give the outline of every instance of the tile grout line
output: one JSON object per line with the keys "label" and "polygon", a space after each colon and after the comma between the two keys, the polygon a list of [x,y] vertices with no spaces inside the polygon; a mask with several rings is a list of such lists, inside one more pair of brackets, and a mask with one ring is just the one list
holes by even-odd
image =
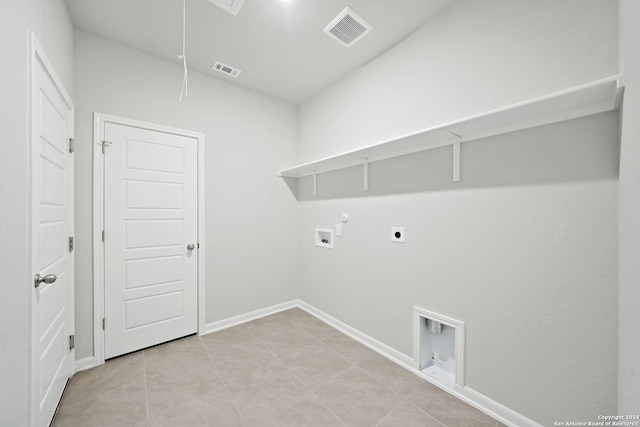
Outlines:
{"label": "tile grout line", "polygon": [[332,381],[352,368],[356,366],[356,365],[349,361],[348,362],[352,365],[347,368],[341,371],[335,375],[331,377],[326,381],[322,384],[312,390],[313,393],[315,394],[316,391],[325,385]]}
{"label": "tile grout line", "polygon": [[[324,341],[334,335],[321,339],[308,332],[296,323],[291,322],[296,328],[301,330],[312,336],[321,344],[328,348],[332,352],[342,359],[346,361],[350,366],[334,375],[324,382],[313,389],[311,389],[304,384],[289,368],[283,361],[281,361],[296,379],[302,383],[311,393],[317,399],[321,399],[317,396],[316,391],[325,385],[338,377],[354,367],[363,370],[357,366],[357,363],[353,362],[330,346]],[[329,407],[321,400],[320,400],[323,407],[327,409],[344,427],[345,425],[342,419]],[[340,330],[336,330],[336,333],[344,335]],[[392,411],[383,418],[384,420]],[[304,323],[303,321],[298,323]],[[385,388],[384,384],[382,384]]]}
{"label": "tile grout line", "polygon": [[401,401],[381,419],[376,423],[376,426],[380,426],[380,424],[384,422],[385,419],[389,418],[389,416],[405,402]]}
{"label": "tile grout line", "polygon": [[[290,370],[288,365],[279,357],[274,353],[271,350],[267,345],[263,343],[268,350],[275,356],[295,378],[310,392],[315,395],[315,391],[321,387],[328,382],[336,378],[340,375],[348,370],[356,364],[345,357],[336,351],[327,344],[322,340],[312,335],[312,337],[318,341],[317,343],[309,344],[303,347],[308,347],[312,345],[321,344],[327,347],[331,351],[351,365],[330,378],[322,384],[315,388],[311,389]],[[299,329],[302,329],[292,322],[291,323]]]}
{"label": "tile grout line", "polygon": [[[342,426],[346,426],[340,417],[338,417],[338,415],[334,413],[334,411],[326,405],[327,404],[321,401],[323,407],[329,411]],[[311,392],[312,394],[315,398],[320,400],[320,398],[313,392]]]}
{"label": "tile grout line", "polygon": [[[344,422],[334,412],[316,395],[315,391],[324,384],[314,389],[309,388],[289,367],[289,366],[276,355],[274,355],[291,375],[299,382],[300,382],[305,389],[312,395],[319,400],[323,407],[329,411],[340,423],[341,425],[345,426]],[[344,372],[343,370],[340,374]]]}
{"label": "tile grout line", "polygon": [[443,423],[443,422],[436,418],[432,415],[425,411],[421,408],[416,405],[412,402],[406,399],[405,400],[406,402],[421,412],[425,414],[430,418],[437,422],[439,424],[443,426],[443,427],[447,427],[447,425]]}
{"label": "tile grout line", "polygon": [[[347,368],[339,372],[333,376],[323,383],[319,385],[312,390],[310,389],[311,393],[318,399],[320,399],[316,393],[320,388],[327,384],[354,367],[357,367],[357,364],[338,352],[328,344],[325,341],[335,335],[333,334],[323,339],[314,336],[319,342],[336,355],[340,358],[347,362],[349,365]],[[329,407],[321,400],[322,404],[343,426],[345,425],[341,418]],[[344,335],[340,330],[335,329],[335,333]],[[295,326],[300,329],[305,330],[296,324]],[[311,333],[307,332],[311,335]]]}
{"label": "tile grout line", "polygon": [[[416,403],[410,400],[410,397],[419,397],[420,391],[418,387],[411,388],[412,381],[405,380],[401,377],[390,377],[386,369],[382,369],[385,365],[374,363],[373,364],[366,362],[373,359],[377,353],[368,356],[361,360],[359,356],[363,356],[358,352],[351,353],[347,351],[345,354],[352,356],[357,362],[351,360],[339,352],[340,351],[351,349],[350,342],[355,340],[337,329],[335,337],[345,336],[349,341],[336,340],[333,344],[337,347],[335,348],[328,344],[327,340],[331,339],[334,335],[321,339],[319,336],[324,336],[324,329],[317,329],[319,337],[311,332],[304,330],[303,326],[305,323],[305,319],[295,319],[295,321],[282,316],[280,321],[267,325],[266,330],[263,324],[261,328],[254,329],[252,328],[247,329],[247,338],[254,337],[255,341],[251,338],[252,346],[260,346],[269,354],[277,360],[279,365],[285,369],[293,379],[303,386],[302,397],[291,396],[298,399],[294,402],[304,402],[316,407],[316,410],[324,410],[328,418],[332,418],[340,426],[345,426],[347,422],[342,420],[328,405],[324,400],[319,393],[323,387],[337,378],[356,367],[355,372],[363,373],[372,381],[380,385],[386,390],[397,396],[400,400],[397,404],[378,420],[373,422],[378,426],[394,419],[393,415],[394,411],[398,411],[397,416],[403,417],[404,414],[410,415],[409,408],[417,409],[419,411],[415,415],[422,414],[425,421],[435,421],[434,425],[446,427],[449,425],[432,415]],[[245,427],[250,425],[243,415],[240,411],[241,406],[238,406],[239,401],[234,400],[234,394],[230,393],[230,388],[233,384],[229,382],[229,378],[225,379],[222,375],[224,364],[215,363],[222,361],[214,358],[213,355],[219,346],[215,342],[211,342],[198,335],[200,346],[204,348],[205,352],[201,357],[210,361],[210,365],[213,369],[212,373],[216,373],[227,395],[224,399],[215,398],[222,402],[228,402],[232,404],[239,421]],[[320,381],[313,380],[314,377],[310,377],[309,386],[299,378],[305,378],[304,377],[304,371],[299,372],[300,377],[294,371],[298,362],[303,366],[309,366],[319,368],[324,365],[322,362],[325,358],[320,358],[318,363],[308,363],[312,360],[308,357],[305,357],[305,353],[314,353],[312,347],[321,345],[327,352],[326,356],[332,358],[334,354],[339,359],[346,362],[346,369],[340,369],[342,362],[338,363],[339,368],[337,373],[332,375],[332,371],[335,372],[335,367],[332,367],[318,378]],[[150,425],[152,421],[150,418],[150,386],[155,384],[148,384],[148,380],[153,378],[155,356],[159,355],[161,356],[166,353],[161,351],[157,353],[148,349],[140,351],[142,358],[143,375],[145,398],[146,421],[140,424]],[[279,332],[287,333],[289,325],[293,327],[297,330],[311,336],[315,342],[306,344],[298,348],[298,344],[306,342],[303,338],[300,342],[293,338],[292,345],[282,345],[287,343],[275,338],[272,348],[263,341],[263,337],[272,336],[268,331],[278,332],[278,328],[283,330]],[[116,370],[128,377],[127,373],[132,373],[128,367],[129,363],[125,360],[123,365],[115,363]],[[105,374],[112,373],[112,368],[105,370],[99,370],[99,374],[98,379],[105,377]],[[84,399],[69,405],[64,405],[72,407],[84,403]],[[494,423],[489,425],[492,427],[497,427],[503,424],[494,419]],[[150,373],[147,372],[147,358],[150,358]],[[96,396],[112,391],[100,390]],[[244,337],[244,331],[239,329],[240,337]],[[169,345],[168,349],[174,349],[171,343],[165,343],[165,345]],[[125,385],[121,385],[113,389],[114,392]],[[267,331],[267,334],[260,334],[259,330]],[[450,413],[443,414],[447,420]],[[157,415],[154,411],[154,420],[157,420]],[[420,382],[426,381],[418,376]],[[296,356],[298,350],[303,352]],[[285,362],[290,358],[292,363]],[[381,375],[379,380],[375,375]],[[412,371],[408,370],[411,374],[416,374]],[[314,386],[317,381],[320,385]],[[410,407],[404,407],[406,403]],[[404,408],[405,410],[400,410],[397,408]],[[277,356],[276,351],[281,355]],[[179,351],[181,347],[176,347]],[[234,414],[229,411],[229,415]],[[198,360],[204,360],[199,357]],[[193,347],[189,344],[189,348]],[[326,377],[330,377],[327,381]],[[395,363],[394,366],[399,364]]]}
{"label": "tile grout line", "polygon": [[317,343],[325,346],[339,357],[346,361],[350,366],[335,375],[328,380],[313,389],[308,387],[290,370],[288,365],[283,361],[281,361],[293,376],[300,381],[303,385],[315,398],[319,400],[324,408],[330,412],[339,423],[343,426],[345,425],[342,419],[323,401],[319,397],[315,392],[317,390],[324,385],[348,370],[355,364],[340,354],[323,341],[325,340],[319,338],[303,329],[298,323],[305,323],[302,321],[295,322],[291,321],[291,324],[295,326],[297,329],[301,330],[311,336],[319,342]]}
{"label": "tile grout line", "polygon": [[146,417],[146,421],[150,423],[149,410],[149,401],[148,386],[147,382],[146,363],[146,353],[143,349],[142,353],[143,361],[143,371],[145,387],[145,401]]}
{"label": "tile grout line", "polygon": [[[312,395],[319,400],[323,407],[330,412],[337,421],[343,426],[345,425],[341,418],[336,415],[316,394],[315,391],[324,384],[319,386],[314,389],[309,388],[290,368],[287,364],[270,349],[268,345],[263,342],[257,334],[254,334],[265,347],[305,389]],[[333,377],[331,379],[336,377],[352,367],[353,363],[345,358],[334,350],[320,339],[299,327],[295,322],[285,318],[291,325],[314,338],[318,342],[306,345],[303,347],[308,347],[317,344],[322,344],[326,346],[340,357],[346,360],[351,366]]]}
{"label": "tile grout line", "polygon": [[[323,407],[329,411],[341,425],[345,426],[345,425],[341,418],[336,415],[332,409],[328,407],[325,402],[320,399],[315,392],[318,388],[325,384],[322,384],[314,389],[312,389],[305,384],[289,367],[287,364],[275,355],[274,355],[284,366],[291,375],[302,384],[309,393],[319,400]],[[345,369],[331,379],[336,377],[346,371]]]}
{"label": "tile grout line", "polygon": [[[389,412],[383,419],[387,418],[399,405],[406,401],[405,397],[401,395],[397,392],[376,378],[357,364],[354,364],[355,367],[366,375],[370,377],[371,379],[379,384],[383,387],[391,392],[400,398],[400,403],[390,411]],[[378,421],[381,422],[382,420]]]}
{"label": "tile grout line", "polygon": [[[378,422],[376,425],[379,425],[384,419],[388,418],[390,414],[402,404],[406,402],[436,422],[444,427],[448,427],[446,425],[427,412],[422,409],[418,407],[410,401],[408,399],[386,385],[362,368],[357,364],[349,361],[352,365],[351,367],[341,372],[333,377],[328,381],[325,384],[334,379],[348,370],[354,367],[368,376],[373,380],[397,396],[402,400],[380,420]],[[319,389],[322,385],[311,391],[315,394],[315,390]]]}
{"label": "tile grout line", "polygon": [[358,364],[354,362],[348,359],[348,358],[341,354],[323,340],[320,342],[324,345],[337,355],[352,365],[355,366]]}
{"label": "tile grout line", "polygon": [[[374,380],[381,384],[381,385],[397,395],[404,401],[410,404],[423,413],[443,426],[446,427],[448,426],[443,422],[436,418],[432,415],[416,405],[405,397],[396,392],[390,388],[374,377],[358,365],[363,362],[361,361],[357,363],[352,363],[360,370],[368,375]],[[385,355],[374,350],[373,351],[377,354],[385,358],[393,363],[398,366],[404,369],[408,372],[416,376],[419,380],[429,382],[423,378],[416,372],[403,365],[396,362]],[[343,335],[352,340],[358,342],[358,341],[348,335],[340,330],[336,329],[339,335]],[[331,327],[333,327],[324,320],[314,316],[317,319]],[[494,419],[496,427],[500,424],[500,421]],[[463,403],[467,404],[460,399],[455,396],[452,396],[457,399]],[[324,343],[329,337],[321,341]],[[408,397],[415,389],[407,395]],[[484,414],[492,418],[489,414]]]}
{"label": "tile grout line", "polygon": [[[400,394],[383,383],[372,375],[367,371],[360,367],[359,364],[354,365],[360,370],[387,389],[398,396],[402,400],[398,406],[403,402],[405,402],[411,405],[423,413],[443,426],[447,427],[445,424],[426,411],[418,407],[410,401],[404,396],[400,395]],[[383,419],[388,417],[397,407],[388,413]],[[408,393],[407,396],[415,391],[415,389]]]}
{"label": "tile grout line", "polygon": [[239,416],[244,426],[247,427],[248,425],[246,421],[233,400],[231,393],[215,362],[209,351],[207,347],[200,336],[198,336],[202,345],[203,345],[204,349],[213,365],[213,367],[216,371],[223,385],[229,396],[230,401],[234,408],[234,409]]}

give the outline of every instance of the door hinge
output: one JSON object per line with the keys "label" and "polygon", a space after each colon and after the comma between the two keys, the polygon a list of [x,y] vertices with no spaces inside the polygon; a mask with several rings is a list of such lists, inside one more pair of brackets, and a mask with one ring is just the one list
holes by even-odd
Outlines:
{"label": "door hinge", "polygon": [[73,252],[74,248],[74,237],[72,236],[71,235],[68,239],[68,248],[69,252]]}
{"label": "door hinge", "polygon": [[105,154],[105,151],[106,147],[107,147],[113,143],[105,140],[104,139],[101,143],[102,149],[102,153]]}
{"label": "door hinge", "polygon": [[69,338],[69,350],[73,350],[75,347],[75,335],[70,335]]}
{"label": "door hinge", "polygon": [[105,318],[103,318],[102,321],[102,329],[105,330]]}
{"label": "door hinge", "polygon": [[105,240],[105,232],[106,231],[102,230],[101,235],[102,242],[106,241]]}
{"label": "door hinge", "polygon": [[75,149],[75,142],[74,138],[69,138],[69,153],[74,153]]}

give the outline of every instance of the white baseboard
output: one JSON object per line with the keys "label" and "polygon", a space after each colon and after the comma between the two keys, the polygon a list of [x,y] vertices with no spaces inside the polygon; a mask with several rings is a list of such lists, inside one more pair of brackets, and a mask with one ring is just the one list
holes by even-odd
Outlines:
{"label": "white baseboard", "polygon": [[299,306],[298,300],[293,300],[288,302],[283,303],[272,306],[229,318],[214,322],[205,324],[204,331],[199,331],[199,335],[204,335],[235,326],[260,318],[264,317]]}
{"label": "white baseboard", "polygon": [[348,325],[314,307],[298,299],[298,307],[306,311],[310,314],[333,327],[392,361],[414,372],[417,372],[417,365],[412,358]]}
{"label": "white baseboard", "polygon": [[458,396],[464,401],[493,417],[499,420],[506,425],[516,427],[541,427],[543,426],[526,417],[489,398],[478,392],[466,386],[461,389],[463,390],[458,390]]}
{"label": "white baseboard", "polygon": [[90,369],[96,366],[94,356],[90,356],[85,358],[81,359],[75,361],[75,367],[74,365],[75,371],[75,373]]}
{"label": "white baseboard", "polygon": [[[232,327],[286,310],[297,307],[303,310],[397,364],[483,412],[505,424],[511,427],[542,427],[541,425],[466,386],[450,388],[437,383],[419,371],[418,364],[409,356],[344,323],[301,300],[294,300],[222,320],[206,324],[205,330],[198,333],[203,335]],[[76,361],[76,371],[87,369],[93,366],[93,357]]]}
{"label": "white baseboard", "polygon": [[297,301],[298,307],[345,334],[413,373],[426,380],[490,416],[511,427],[542,427],[541,425],[466,386],[462,387],[457,386],[453,389],[439,384],[420,372],[418,364],[410,357],[342,322],[303,301]]}

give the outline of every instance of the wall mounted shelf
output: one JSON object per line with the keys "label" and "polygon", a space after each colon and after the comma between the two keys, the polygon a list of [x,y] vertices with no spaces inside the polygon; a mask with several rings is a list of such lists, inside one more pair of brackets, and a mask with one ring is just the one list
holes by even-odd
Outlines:
{"label": "wall mounted shelf", "polygon": [[364,190],[368,190],[368,163],[446,146],[453,146],[453,181],[460,181],[460,143],[548,124],[619,109],[623,91],[623,86],[618,75],[607,78],[474,116],[432,127],[373,145],[288,168],[280,171],[280,177],[300,178],[305,176],[314,175],[314,194],[317,194],[316,185],[317,174],[359,165],[364,165]]}

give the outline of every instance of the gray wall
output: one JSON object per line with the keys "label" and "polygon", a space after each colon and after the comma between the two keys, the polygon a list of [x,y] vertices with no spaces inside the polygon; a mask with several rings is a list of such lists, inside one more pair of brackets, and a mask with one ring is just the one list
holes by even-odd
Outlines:
{"label": "gray wall", "polygon": [[296,200],[277,176],[277,170],[295,162],[297,109],[293,106],[192,71],[189,75],[189,97],[181,105],[178,101],[182,79],[182,70],[179,64],[161,60],[104,40],[76,30],[75,82],[76,86],[76,234],[77,238],[76,273],[76,305],[77,359],[93,354],[92,327],[92,253],[91,238],[92,204],[92,113],[98,112],[205,133],[206,145],[206,322],[214,322],[296,298],[295,287],[297,275],[296,252],[297,236]]}
{"label": "gray wall", "polygon": [[[310,179],[299,180],[300,215],[301,298],[309,303],[406,354],[411,356],[412,310],[414,304],[467,322],[467,386],[542,424],[549,425],[556,420],[595,419],[599,413],[616,413],[617,331],[617,227],[618,113],[609,113],[462,144],[462,183],[451,183],[451,150],[445,148],[370,165],[370,191],[363,194],[361,167],[318,176],[318,197],[313,198]],[[617,2],[613,1],[464,1],[440,13],[400,45],[300,106],[300,163],[363,146],[434,125],[617,74]],[[313,246],[313,228],[334,226],[344,211],[352,216],[332,251]],[[406,226],[407,244],[389,243],[390,226]]]}
{"label": "gray wall", "polygon": [[0,286],[0,392],[0,425],[13,426],[26,425],[28,408],[28,371],[30,363],[28,330],[30,323],[28,306],[31,294],[28,245],[28,74],[28,47],[27,30],[33,30],[53,64],[67,92],[71,94],[73,89],[73,31],[63,0],[3,0],[0,4],[0,110],[0,158],[5,159],[0,170],[0,192],[2,199],[0,206]]}
{"label": "gray wall", "polygon": [[622,116],[619,203],[619,250],[620,254],[619,285],[619,339],[618,414],[637,414],[640,410],[640,309],[640,287],[637,282],[640,275],[640,198],[640,52],[638,46],[640,39],[640,2],[633,0],[620,0],[620,68],[625,78],[625,90]]}
{"label": "gray wall", "polygon": [[299,143],[299,159],[301,163],[394,138],[398,136],[474,115],[613,75],[617,73],[617,0],[466,0],[458,3],[436,15],[406,40],[369,64],[350,74],[300,106]]}
{"label": "gray wall", "polygon": [[[639,213],[638,123],[627,118],[640,115],[637,2],[620,0],[620,67],[627,75],[623,120],[619,202],[619,247],[617,239],[617,114],[609,113],[463,145],[462,183],[451,184],[450,151],[442,149],[372,164],[370,193],[362,194],[360,168],[320,176],[318,201],[310,193],[310,180],[300,180],[299,203],[274,172],[285,167],[615,74],[618,70],[617,0],[517,0],[463,1],[435,17],[401,45],[301,105],[299,121],[294,107],[191,71],[189,97],[183,105],[177,102],[182,75],[180,67],[77,31],[75,63],[72,29],[63,0],[8,0],[0,3],[0,134],[2,158],[9,159],[0,170],[1,193],[0,304],[0,330],[0,425],[24,425],[27,418],[28,320],[27,185],[27,28],[34,30],[76,105],[76,326],[78,359],[92,354],[91,189],[91,114],[95,111],[204,132],[207,139],[207,322],[219,320],[298,297],[408,355],[411,351],[411,306],[418,305],[468,322],[468,386],[541,423],[616,412],[616,348],[619,344],[619,413],[635,412],[640,404],[637,361],[640,356],[637,302]],[[344,211],[352,215],[333,251],[313,247],[313,227],[333,227]],[[406,226],[407,244],[388,243],[391,225]],[[617,306],[616,264],[618,247],[620,252],[619,340],[615,337]]]}
{"label": "gray wall", "polygon": [[[467,386],[546,426],[559,419],[597,419],[597,414],[616,412],[617,237],[618,114],[609,113],[505,135],[462,145],[462,182],[455,184],[451,182],[451,149],[445,148],[370,164],[369,193],[362,191],[362,168],[318,175],[318,201],[312,197],[312,180],[306,177],[299,182],[300,211],[301,299],[411,357],[412,353],[413,305],[466,322],[466,372]],[[315,247],[313,237],[314,227],[333,227],[345,211],[350,217],[332,251]],[[390,243],[391,226],[405,226],[406,244]]]}

